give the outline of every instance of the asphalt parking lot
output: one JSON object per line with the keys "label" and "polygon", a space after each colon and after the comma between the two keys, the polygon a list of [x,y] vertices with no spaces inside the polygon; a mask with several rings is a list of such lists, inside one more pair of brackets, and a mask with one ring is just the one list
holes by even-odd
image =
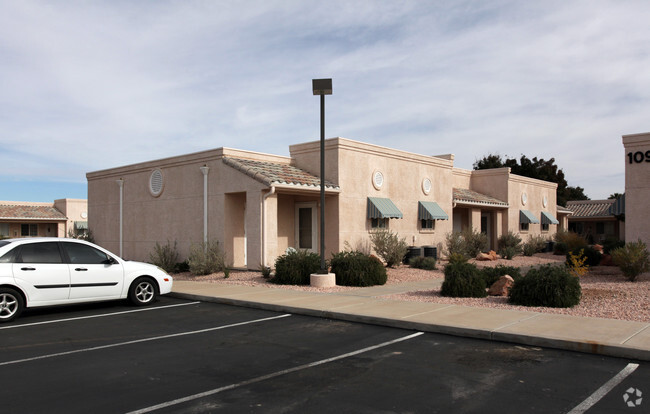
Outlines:
{"label": "asphalt parking lot", "polygon": [[131,308],[125,301],[28,311],[12,324],[0,325],[0,366],[4,385],[0,389],[1,413],[59,412],[72,413],[128,413],[137,412],[182,413],[240,412],[291,413],[331,412],[344,413],[492,413],[650,413],[650,370],[644,362],[418,332],[165,297],[150,308]]}

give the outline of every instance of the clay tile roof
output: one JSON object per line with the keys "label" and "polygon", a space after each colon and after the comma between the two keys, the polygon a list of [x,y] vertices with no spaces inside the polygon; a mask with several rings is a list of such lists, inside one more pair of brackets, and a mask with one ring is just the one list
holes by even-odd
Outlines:
{"label": "clay tile roof", "polygon": [[615,199],[609,199],[607,200],[595,200],[573,201],[567,201],[567,208],[573,211],[572,219],[579,218],[611,217],[614,217],[609,210],[616,201]]}
{"label": "clay tile roof", "polygon": [[[228,157],[224,157],[223,162],[228,165],[261,182],[267,185],[280,184],[294,185],[296,186],[320,188],[320,178],[296,167],[286,164],[264,161],[260,161]],[[327,181],[324,187],[332,189],[339,189],[339,186]]]}
{"label": "clay tile roof", "polygon": [[458,203],[490,205],[495,206],[508,207],[508,203],[497,199],[487,195],[483,194],[467,189],[453,188],[453,201]]}
{"label": "clay tile roof", "polygon": [[40,220],[44,219],[51,220],[67,220],[66,216],[58,210],[52,206],[26,205],[0,204],[0,219],[12,219],[35,220]]}

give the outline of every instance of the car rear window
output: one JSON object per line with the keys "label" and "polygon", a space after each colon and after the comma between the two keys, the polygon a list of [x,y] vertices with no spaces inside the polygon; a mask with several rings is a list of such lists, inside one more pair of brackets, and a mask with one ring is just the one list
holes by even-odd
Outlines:
{"label": "car rear window", "polygon": [[46,242],[44,243],[35,243],[22,245],[20,256],[23,263],[63,263],[60,252],[59,247],[57,242]]}
{"label": "car rear window", "polygon": [[10,241],[6,241],[0,240],[0,247],[2,247],[11,243]]}

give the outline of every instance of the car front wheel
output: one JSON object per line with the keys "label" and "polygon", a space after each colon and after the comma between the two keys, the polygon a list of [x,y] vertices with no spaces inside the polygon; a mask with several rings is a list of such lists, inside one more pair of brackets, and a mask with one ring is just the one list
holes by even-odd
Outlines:
{"label": "car front wheel", "polygon": [[156,283],[152,279],[145,277],[135,279],[130,288],[128,298],[134,305],[139,306],[147,305],[154,302],[158,295],[158,289]]}
{"label": "car front wheel", "polygon": [[12,289],[6,288],[0,288],[0,322],[8,322],[14,319],[20,315],[24,308],[24,302],[22,296]]}

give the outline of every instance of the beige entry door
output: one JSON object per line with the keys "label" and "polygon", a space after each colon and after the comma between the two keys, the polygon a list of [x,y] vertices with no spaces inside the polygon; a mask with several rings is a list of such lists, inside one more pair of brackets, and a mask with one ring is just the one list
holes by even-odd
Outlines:
{"label": "beige entry door", "polygon": [[296,203],[295,212],[295,232],[296,248],[313,252],[318,252],[318,236],[317,213],[317,206],[315,202],[310,202],[308,203]]}

